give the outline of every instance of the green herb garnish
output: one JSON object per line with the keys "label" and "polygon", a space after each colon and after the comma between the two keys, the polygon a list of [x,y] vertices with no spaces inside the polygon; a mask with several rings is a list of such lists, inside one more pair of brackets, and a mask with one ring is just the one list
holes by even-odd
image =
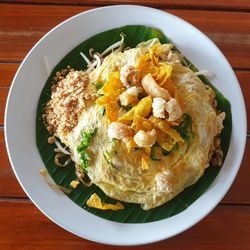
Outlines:
{"label": "green herb garnish", "polygon": [[161,161],[161,159],[157,157],[156,152],[156,147],[160,147],[158,143],[156,143],[151,147],[150,158],[152,161]]}
{"label": "green herb garnish", "polygon": [[191,134],[193,137],[192,126],[192,120],[191,116],[187,115],[189,114],[184,114],[183,117],[183,121],[178,127],[174,127],[184,140],[188,140]]}
{"label": "green herb garnish", "polygon": [[178,151],[179,145],[177,142],[170,151],[168,151],[163,148],[161,148],[162,150],[162,154],[165,156],[169,155],[171,153],[176,151],[177,149]]}
{"label": "green herb garnish", "polygon": [[95,84],[95,85],[97,89],[101,89],[102,88],[104,84],[100,82],[98,83]]}
{"label": "green herb garnish", "polygon": [[108,151],[107,150],[103,152],[104,157],[108,164],[110,164],[112,160],[112,154]]}
{"label": "green herb garnish", "polygon": [[86,132],[87,131],[85,131],[81,134],[82,138],[80,145],[77,147],[77,151],[80,157],[81,164],[81,168],[86,172],[89,165],[89,160],[90,162],[91,158],[88,152],[87,153],[87,149],[90,145],[92,137],[97,133],[97,128],[94,129],[94,130]]}
{"label": "green herb garnish", "polygon": [[116,170],[117,170],[117,168],[112,162],[112,157],[113,159],[112,153],[106,150],[104,152],[103,150],[103,155],[106,161],[109,166],[113,171]]}
{"label": "green herb garnish", "polygon": [[120,105],[118,106],[123,108],[127,111],[128,111],[134,107],[130,104],[126,105],[128,106],[123,106],[120,101],[119,99],[117,102],[118,105]]}

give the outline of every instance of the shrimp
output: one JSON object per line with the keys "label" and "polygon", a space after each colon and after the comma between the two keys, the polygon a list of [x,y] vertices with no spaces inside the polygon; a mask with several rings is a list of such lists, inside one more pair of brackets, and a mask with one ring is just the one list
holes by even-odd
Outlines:
{"label": "shrimp", "polygon": [[147,94],[153,97],[158,97],[162,98],[166,100],[169,100],[171,97],[169,93],[166,89],[163,88],[158,86],[158,85],[155,81],[150,73],[146,75],[145,75],[142,79],[141,83],[144,89]]}
{"label": "shrimp", "polygon": [[119,97],[120,99],[121,105],[126,106],[136,101],[137,101],[138,97],[138,94],[142,92],[142,88],[141,88],[134,86],[127,89],[127,90],[122,93]]}
{"label": "shrimp", "polygon": [[127,137],[133,136],[134,132],[133,132],[132,128],[131,128],[125,124],[118,122],[113,122],[109,125],[108,132],[108,137],[110,138],[121,139]]}
{"label": "shrimp", "polygon": [[156,131],[157,130],[153,129],[150,131],[145,132],[144,130],[140,130],[135,134],[134,139],[135,143],[140,147],[151,147],[154,143],[155,145],[156,137]]}
{"label": "shrimp", "polygon": [[157,118],[165,118],[165,109],[166,101],[164,99],[157,97],[153,99],[152,107],[153,109],[153,115]]}
{"label": "shrimp", "polygon": [[169,115],[168,120],[169,121],[175,121],[180,118],[183,114],[183,113],[179,104],[175,98],[170,98],[170,100],[165,104],[165,108]]}
{"label": "shrimp", "polygon": [[131,84],[132,85],[137,85],[138,81],[138,74],[137,70],[133,67],[127,64],[122,67],[121,66],[120,75],[120,79],[125,88],[129,88]]}

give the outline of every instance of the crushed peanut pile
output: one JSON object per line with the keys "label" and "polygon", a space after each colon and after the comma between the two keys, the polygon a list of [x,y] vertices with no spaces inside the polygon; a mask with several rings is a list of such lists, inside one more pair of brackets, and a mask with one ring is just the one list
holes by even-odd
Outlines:
{"label": "crushed peanut pile", "polygon": [[51,91],[52,89],[51,100],[47,104],[45,111],[44,118],[46,118],[47,126],[48,131],[55,133],[58,131],[69,132],[74,128],[78,121],[78,117],[81,112],[85,106],[85,100],[89,98],[89,97],[85,90],[89,82],[89,77],[87,73],[82,71],[70,71],[65,78],[58,72],[56,75],[59,82],[53,85]]}

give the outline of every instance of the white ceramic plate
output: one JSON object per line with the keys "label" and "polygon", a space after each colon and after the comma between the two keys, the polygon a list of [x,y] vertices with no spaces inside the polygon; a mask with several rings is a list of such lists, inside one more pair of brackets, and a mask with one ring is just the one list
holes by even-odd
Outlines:
{"label": "white ceramic plate", "polygon": [[[171,237],[189,228],[198,222],[204,217],[219,203],[230,187],[238,171],[243,155],[246,139],[246,112],[241,90],[235,75],[226,59],[217,47],[202,33],[190,24],[175,16],[155,9],[137,6],[124,6],[120,5],[96,9],[79,14],[67,20],[56,27],[43,37],[31,50],[21,65],[13,81],[8,98],[5,116],[5,136],[9,157],[14,171],[18,180],[28,196],[43,213],[57,224],[69,231],[81,237],[98,242],[117,245],[133,245],[150,243]],[[87,212],[73,202],[65,195],[50,188],[38,172],[43,165],[35,141],[35,124],[36,110],[39,97],[47,78],[47,73],[42,56],[47,56],[51,69],[70,51],[81,42],[95,34],[112,28],[134,24],[141,24],[159,28],[172,40],[183,53],[188,58],[201,70],[209,70],[216,75],[213,84],[230,100],[232,107],[232,120],[233,124],[232,137],[229,150],[222,169],[213,183],[202,196],[182,213],[167,219],[155,222],[143,224],[125,224],[108,221],[100,218]]]}

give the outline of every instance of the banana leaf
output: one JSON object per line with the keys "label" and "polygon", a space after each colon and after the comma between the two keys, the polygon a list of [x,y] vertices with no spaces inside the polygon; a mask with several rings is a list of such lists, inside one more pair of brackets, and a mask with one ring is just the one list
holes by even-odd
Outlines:
{"label": "banana leaf", "polygon": [[[78,70],[85,69],[87,65],[80,55],[80,51],[87,55],[91,47],[98,52],[102,52],[109,46],[120,40],[120,34],[125,33],[125,46],[132,48],[142,41],[157,37],[163,43],[171,42],[159,29],[144,26],[134,25],[132,26],[126,26],[106,31],[96,35],[81,43],[64,57],[53,70],[44,87],[39,100],[37,109],[36,130],[36,140],[37,146],[45,166],[56,184],[68,188],[71,181],[76,178],[74,164],[72,164],[64,168],[60,168],[54,164],[54,150],[55,146],[47,143],[48,136],[50,136],[44,125],[42,116],[45,105],[50,98],[52,82],[56,72],[66,68],[69,64],[73,68]],[[125,223],[145,223],[165,219],[181,212],[189,206],[204,193],[211,184],[221,169],[220,167],[210,167],[205,170],[204,175],[193,185],[187,188],[173,199],[165,204],[161,206],[145,212],[138,204],[124,203],[125,209],[118,211],[104,211],[88,207],[86,204],[87,199],[95,192],[101,197],[102,201],[115,204],[117,201],[106,196],[101,189],[94,185],[87,187],[81,184],[69,194],[65,194],[74,202],[84,209],[91,213],[108,220]],[[210,85],[215,91],[218,104],[218,109],[226,113],[226,118],[224,122],[224,128],[221,135],[222,143],[222,148],[225,158],[229,147],[231,135],[232,124],[230,103],[203,75],[199,78],[206,84]],[[198,70],[191,62],[186,59],[190,67],[194,72]]]}

